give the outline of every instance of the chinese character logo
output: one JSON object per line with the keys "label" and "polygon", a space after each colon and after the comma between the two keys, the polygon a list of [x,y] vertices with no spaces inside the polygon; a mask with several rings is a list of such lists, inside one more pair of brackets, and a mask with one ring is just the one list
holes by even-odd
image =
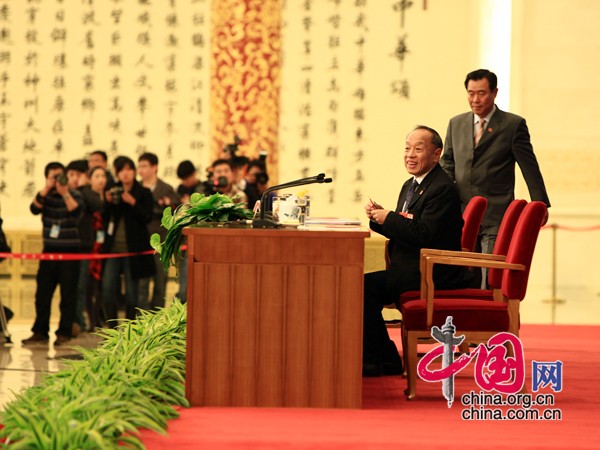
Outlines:
{"label": "chinese character logo", "polygon": [[[480,388],[488,392],[494,390],[504,394],[515,394],[521,391],[525,382],[525,363],[522,343],[519,338],[510,333],[502,332],[491,337],[486,345],[481,344],[473,351],[454,360],[454,346],[459,345],[464,340],[464,336],[453,336],[456,329],[452,322],[452,317],[448,316],[442,329],[433,326],[431,336],[442,344],[428,352],[418,363],[417,370],[419,377],[428,382],[442,381],[443,394],[450,408],[454,399],[454,375],[462,370],[470,363],[472,359],[476,359],[475,366],[475,381]],[[429,364],[442,355],[442,368],[438,370],[429,370]],[[540,369],[539,383],[545,383],[549,377],[550,371]]]}
{"label": "chinese character logo", "polygon": [[554,392],[562,392],[562,367],[563,363],[561,361],[549,362],[542,362],[532,361],[532,388],[533,392],[537,392],[541,388],[548,387],[549,385]]}

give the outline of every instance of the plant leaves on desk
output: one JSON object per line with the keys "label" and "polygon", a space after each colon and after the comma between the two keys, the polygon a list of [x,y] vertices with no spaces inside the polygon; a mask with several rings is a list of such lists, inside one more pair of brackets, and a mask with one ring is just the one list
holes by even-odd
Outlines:
{"label": "plant leaves on desk", "polygon": [[150,243],[153,249],[160,254],[160,259],[166,272],[171,265],[175,265],[181,253],[181,246],[185,238],[182,232],[183,228],[199,222],[225,222],[250,219],[254,215],[251,210],[244,208],[243,204],[236,204],[229,196],[218,193],[208,196],[194,192],[191,196],[189,201],[182,204],[173,211],[170,207],[165,208],[161,221],[161,226],[168,230],[164,242],[161,242],[159,234],[155,233],[151,236]]}

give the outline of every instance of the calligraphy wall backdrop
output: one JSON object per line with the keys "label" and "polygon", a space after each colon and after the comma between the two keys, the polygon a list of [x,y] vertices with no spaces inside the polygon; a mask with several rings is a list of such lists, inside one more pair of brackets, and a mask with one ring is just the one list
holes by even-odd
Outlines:
{"label": "calligraphy wall backdrop", "polygon": [[407,178],[402,159],[406,134],[417,124],[433,126],[444,136],[448,118],[468,108],[462,83],[466,72],[475,65],[477,56],[474,36],[478,30],[474,19],[477,13],[471,1],[461,0],[451,2],[382,0],[372,1],[329,1],[297,0],[284,2],[282,38],[283,48],[280,145],[280,180],[287,180],[325,171],[335,179],[332,185],[310,186],[313,214],[363,217],[363,206],[369,196],[391,209],[395,206],[399,188]]}
{"label": "calligraphy wall backdrop", "polygon": [[206,0],[133,1],[115,0],[0,0],[0,200],[7,227],[39,229],[39,219],[29,213],[30,200],[43,185],[43,167],[53,159],[64,163],[83,157],[93,149],[105,149],[112,158],[120,153],[135,159],[143,151],[155,152],[160,158],[159,175],[171,183],[178,183],[174,170],[182,159],[191,159],[203,171],[210,159],[208,125],[210,2]]}

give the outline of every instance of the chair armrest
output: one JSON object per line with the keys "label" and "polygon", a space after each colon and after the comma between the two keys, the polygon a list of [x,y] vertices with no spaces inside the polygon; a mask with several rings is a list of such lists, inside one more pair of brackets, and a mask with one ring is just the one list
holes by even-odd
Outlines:
{"label": "chair armrest", "polygon": [[457,266],[493,268],[515,270],[525,270],[526,266],[522,264],[508,263],[501,261],[473,258],[445,256],[434,256],[425,256],[425,271],[421,273],[421,284],[423,290],[423,281],[424,283],[424,298],[426,298],[427,327],[430,328],[432,326],[434,293],[435,287],[433,277],[433,268],[435,264],[441,264]]}
{"label": "chair armrest", "polygon": [[492,260],[497,260],[501,261],[505,260],[505,255],[498,255],[482,253],[462,251],[444,250],[434,249],[430,249],[422,248],[421,251],[421,257],[432,256],[451,256],[472,258]]}
{"label": "chair armrest", "polygon": [[[474,258],[484,260],[491,260],[504,261],[506,256],[481,253],[460,251],[434,249],[422,248],[420,254],[420,270],[421,274],[424,274],[426,270],[426,258],[429,256],[449,256],[469,258]],[[422,276],[420,290],[421,298],[426,298],[426,288],[424,279]]]}

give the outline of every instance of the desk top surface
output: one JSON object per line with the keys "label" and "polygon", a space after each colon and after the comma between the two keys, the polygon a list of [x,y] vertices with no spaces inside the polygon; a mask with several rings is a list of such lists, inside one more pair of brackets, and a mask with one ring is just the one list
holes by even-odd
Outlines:
{"label": "desk top surface", "polygon": [[348,226],[310,226],[286,227],[272,229],[260,228],[253,228],[248,224],[238,224],[224,223],[222,224],[199,224],[184,228],[183,233],[186,235],[218,235],[241,236],[251,236],[258,237],[268,235],[274,237],[320,237],[343,238],[366,238],[370,236],[370,230],[364,227],[358,226],[354,227]]}

